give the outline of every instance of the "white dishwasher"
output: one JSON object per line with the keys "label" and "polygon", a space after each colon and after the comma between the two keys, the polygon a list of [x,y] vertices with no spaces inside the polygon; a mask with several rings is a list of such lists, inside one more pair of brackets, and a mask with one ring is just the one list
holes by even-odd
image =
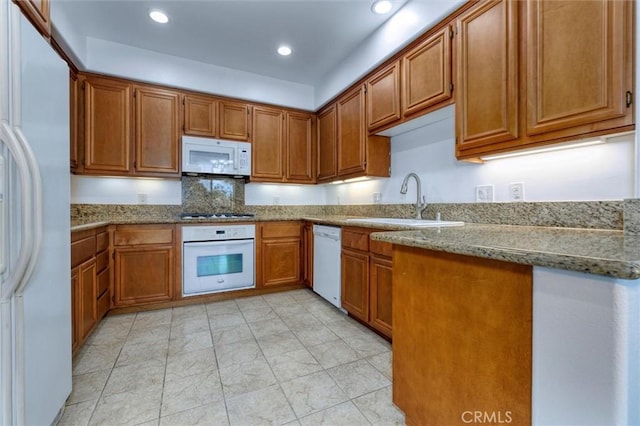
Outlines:
{"label": "white dishwasher", "polygon": [[313,290],[336,307],[341,308],[341,228],[332,226],[314,225],[313,230],[314,235],[313,276]]}

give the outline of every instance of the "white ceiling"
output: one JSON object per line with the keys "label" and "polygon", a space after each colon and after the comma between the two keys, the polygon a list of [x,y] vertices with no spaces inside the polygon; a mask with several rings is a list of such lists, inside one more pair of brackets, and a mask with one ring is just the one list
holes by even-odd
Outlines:
{"label": "white ceiling", "polygon": [[[328,72],[336,67],[355,49],[408,0],[395,0],[392,13],[382,16],[373,14],[370,9],[372,0],[293,0],[283,1],[261,0],[135,0],[126,1],[110,0],[57,0],[52,2],[56,14],[64,16],[66,21],[72,23],[75,38],[97,38],[229,68],[241,70],[289,81],[316,86]],[[155,8],[165,10],[171,21],[164,26],[149,20],[148,11]],[[293,48],[293,54],[287,58],[276,54],[279,44],[287,44]]]}

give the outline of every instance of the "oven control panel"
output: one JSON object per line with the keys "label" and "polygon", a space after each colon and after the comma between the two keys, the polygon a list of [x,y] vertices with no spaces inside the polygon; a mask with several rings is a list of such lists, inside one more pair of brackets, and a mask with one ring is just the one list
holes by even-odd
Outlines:
{"label": "oven control panel", "polygon": [[255,238],[255,225],[212,225],[206,226],[182,226],[182,242],[207,241],[233,240],[242,239],[251,239]]}

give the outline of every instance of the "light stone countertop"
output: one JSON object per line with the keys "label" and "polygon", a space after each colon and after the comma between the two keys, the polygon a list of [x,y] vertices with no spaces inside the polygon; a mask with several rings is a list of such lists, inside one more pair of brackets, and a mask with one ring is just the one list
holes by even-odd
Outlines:
{"label": "light stone countertop", "polygon": [[625,279],[640,279],[640,236],[625,236],[622,231],[501,225],[467,224],[461,227],[434,228],[406,231],[373,233],[372,239],[401,245],[493,259],[522,264],[562,269]]}
{"label": "light stone countertop", "polygon": [[624,279],[640,279],[640,236],[625,236],[622,231],[530,226],[476,224],[468,223],[460,227],[426,228],[418,229],[400,225],[360,223],[348,222],[353,216],[336,216],[326,215],[309,216],[257,215],[252,218],[230,219],[144,219],[136,218],[115,220],[110,222],[72,223],[72,232],[113,224],[173,224],[178,223],[186,225],[199,224],[216,224],[240,222],[255,222],[289,220],[303,220],[326,225],[372,228],[381,230],[372,234],[372,239],[402,245],[531,265],[575,271]]}

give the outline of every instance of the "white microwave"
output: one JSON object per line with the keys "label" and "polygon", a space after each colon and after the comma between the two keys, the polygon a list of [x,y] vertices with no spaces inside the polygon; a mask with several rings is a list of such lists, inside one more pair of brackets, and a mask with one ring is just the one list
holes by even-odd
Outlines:
{"label": "white microwave", "polygon": [[182,173],[187,174],[210,174],[217,175],[250,176],[251,170],[251,143],[197,137],[187,136],[182,136]]}

